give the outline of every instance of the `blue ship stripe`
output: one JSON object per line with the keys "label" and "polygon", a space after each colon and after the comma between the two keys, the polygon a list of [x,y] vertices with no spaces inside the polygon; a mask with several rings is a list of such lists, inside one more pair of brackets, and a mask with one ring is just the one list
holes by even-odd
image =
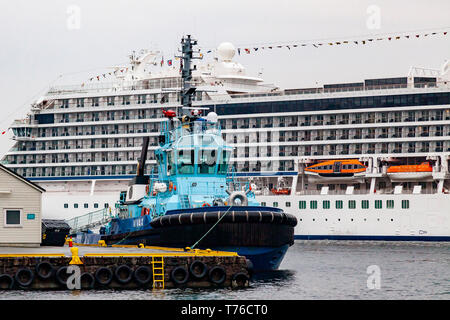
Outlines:
{"label": "blue ship stripe", "polygon": [[383,241],[436,241],[434,242],[443,241],[450,241],[450,236],[391,236],[361,235],[294,235],[294,240],[360,240]]}

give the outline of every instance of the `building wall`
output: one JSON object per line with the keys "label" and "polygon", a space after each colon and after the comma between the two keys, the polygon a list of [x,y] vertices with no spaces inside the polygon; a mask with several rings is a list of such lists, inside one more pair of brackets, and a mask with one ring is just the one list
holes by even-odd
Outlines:
{"label": "building wall", "polygon": [[[0,246],[10,245],[29,246],[39,246],[41,241],[41,192],[24,182],[11,175],[0,168]],[[15,227],[5,227],[5,209],[21,209],[21,226]],[[36,215],[33,220],[27,218],[28,213]],[[9,193],[4,193],[4,191],[12,191]]]}

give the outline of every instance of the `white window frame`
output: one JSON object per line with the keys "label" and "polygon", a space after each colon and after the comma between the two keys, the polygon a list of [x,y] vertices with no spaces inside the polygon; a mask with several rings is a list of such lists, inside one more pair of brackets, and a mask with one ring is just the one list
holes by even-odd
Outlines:
{"label": "white window frame", "polygon": [[[4,208],[3,212],[4,216],[4,222],[3,226],[6,228],[22,228],[23,226],[23,209],[21,208]],[[7,211],[19,211],[20,213],[20,223],[18,224],[7,224]]]}

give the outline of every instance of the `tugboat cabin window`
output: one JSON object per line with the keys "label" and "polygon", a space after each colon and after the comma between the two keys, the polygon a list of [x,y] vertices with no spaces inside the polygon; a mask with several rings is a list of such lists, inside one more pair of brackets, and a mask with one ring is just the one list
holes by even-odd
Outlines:
{"label": "tugboat cabin window", "polygon": [[230,155],[230,151],[223,150],[221,154],[221,156],[218,163],[218,174],[226,174],[228,170],[228,162]]}
{"label": "tugboat cabin window", "polygon": [[193,149],[182,149],[178,151],[177,164],[177,169],[179,174],[193,174],[194,172],[194,161],[195,163],[194,156],[195,154]]}
{"label": "tugboat cabin window", "polygon": [[175,174],[175,170],[174,157],[174,152],[172,151],[167,153],[167,173],[168,175],[172,175]]}
{"label": "tugboat cabin window", "polygon": [[216,161],[217,155],[217,150],[215,149],[203,149],[199,150],[198,172],[200,174],[214,174],[215,172]]}

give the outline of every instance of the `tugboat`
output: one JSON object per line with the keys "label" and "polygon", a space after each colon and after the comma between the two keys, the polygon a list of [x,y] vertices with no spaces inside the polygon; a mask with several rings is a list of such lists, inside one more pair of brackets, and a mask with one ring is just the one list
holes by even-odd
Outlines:
{"label": "tugboat", "polygon": [[108,244],[139,244],[183,248],[189,247],[237,252],[251,261],[254,271],[274,270],[278,268],[287,250],[294,242],[294,228],[297,223],[295,216],[288,214],[277,208],[261,206],[256,200],[250,184],[241,185],[234,180],[229,165],[232,147],[226,145],[222,137],[220,125],[214,112],[209,112],[206,117],[201,116],[202,110],[192,108],[191,103],[195,88],[190,85],[191,74],[190,63],[193,51],[192,46],[197,42],[188,36],[182,39],[183,65],[182,76],[183,82],[182,99],[183,107],[176,110],[164,110],[165,119],[161,123],[161,132],[159,138],[159,147],[156,151],[157,171],[148,176],[143,175],[148,145],[148,136],[144,140],[136,175],[116,206],[118,213],[108,224],[100,229],[101,239]]}

